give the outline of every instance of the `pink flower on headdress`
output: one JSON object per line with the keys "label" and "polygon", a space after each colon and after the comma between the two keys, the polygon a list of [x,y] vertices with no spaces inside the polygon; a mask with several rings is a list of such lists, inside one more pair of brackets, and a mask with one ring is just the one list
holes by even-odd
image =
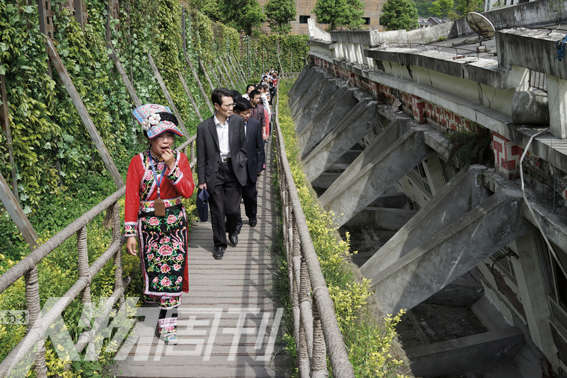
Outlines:
{"label": "pink flower on headdress", "polygon": [[161,270],[162,273],[167,273],[172,269],[168,266],[170,265],[165,264],[163,265],[162,265],[160,270]]}
{"label": "pink flower on headdress", "polygon": [[149,224],[153,226],[159,225],[159,221],[157,217],[151,217],[149,221]]}
{"label": "pink flower on headdress", "polygon": [[165,287],[169,287],[171,284],[171,282],[169,278],[168,277],[164,277],[161,281],[161,285]]}
{"label": "pink flower on headdress", "polygon": [[177,218],[175,215],[169,215],[167,219],[167,223],[170,224],[172,224],[176,222]]}
{"label": "pink flower on headdress", "polygon": [[173,268],[175,271],[179,271],[181,269],[181,265],[179,264],[175,264],[174,263]]}

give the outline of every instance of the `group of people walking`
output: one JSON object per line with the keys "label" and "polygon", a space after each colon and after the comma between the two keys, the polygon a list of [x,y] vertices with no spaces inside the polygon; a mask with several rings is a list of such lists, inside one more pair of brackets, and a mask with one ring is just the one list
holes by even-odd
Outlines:
{"label": "group of people walking", "polygon": [[[165,343],[176,343],[176,307],[180,306],[182,292],[188,292],[188,231],[187,216],[180,199],[192,196],[195,188],[193,176],[187,156],[183,153],[174,149],[175,136],[184,136],[178,127],[178,121],[167,106],[152,104],[145,104],[134,109],[133,114],[141,126],[149,144],[148,149],[132,157],[127,174],[125,208],[125,232],[127,252],[140,257],[143,282],[143,299],[146,304],[154,303],[160,307],[159,320],[155,332]],[[271,114],[270,105],[272,96],[269,84],[248,85],[245,94],[223,88],[214,89],[210,96],[215,110],[213,116],[198,124],[196,136],[198,191],[207,191],[211,217],[213,246],[212,257],[218,260],[222,259],[229,245],[235,247],[243,224],[240,208],[241,199],[244,203],[246,217],[250,228],[258,225],[256,181],[266,166],[264,145],[269,139]]]}

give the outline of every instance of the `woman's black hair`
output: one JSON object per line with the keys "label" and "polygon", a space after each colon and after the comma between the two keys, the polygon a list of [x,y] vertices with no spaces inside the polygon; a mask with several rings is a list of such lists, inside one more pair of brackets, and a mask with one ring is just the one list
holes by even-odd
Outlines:
{"label": "woman's black hair", "polygon": [[159,113],[156,113],[160,115],[160,119],[165,121],[169,121],[173,123],[177,126],[178,125],[178,121],[174,114],[167,112],[157,112]]}

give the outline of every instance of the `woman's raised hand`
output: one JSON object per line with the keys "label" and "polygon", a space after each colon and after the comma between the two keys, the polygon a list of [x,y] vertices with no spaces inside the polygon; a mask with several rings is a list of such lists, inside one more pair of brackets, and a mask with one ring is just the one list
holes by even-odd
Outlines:
{"label": "woman's raised hand", "polygon": [[126,245],[128,253],[134,256],[137,256],[137,241],[136,237],[129,237],[128,239],[127,237]]}
{"label": "woman's raised hand", "polygon": [[165,163],[171,171],[175,166],[175,154],[170,150],[172,149],[165,149],[161,156]]}

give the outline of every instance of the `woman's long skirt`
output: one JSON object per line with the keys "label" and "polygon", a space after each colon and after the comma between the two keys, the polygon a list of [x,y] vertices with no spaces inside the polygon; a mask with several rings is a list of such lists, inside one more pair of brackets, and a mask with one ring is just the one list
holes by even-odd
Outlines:
{"label": "woman's long skirt", "polygon": [[[188,292],[188,266],[187,262],[188,238],[187,216],[181,204],[166,208],[165,217],[155,216],[154,212],[146,213],[141,213],[139,217],[138,228],[140,238],[141,260],[141,267],[143,278],[143,286],[144,302],[159,303],[163,313],[180,305],[182,292]],[[175,316],[169,316],[161,315],[159,324],[169,329],[175,326]]]}

